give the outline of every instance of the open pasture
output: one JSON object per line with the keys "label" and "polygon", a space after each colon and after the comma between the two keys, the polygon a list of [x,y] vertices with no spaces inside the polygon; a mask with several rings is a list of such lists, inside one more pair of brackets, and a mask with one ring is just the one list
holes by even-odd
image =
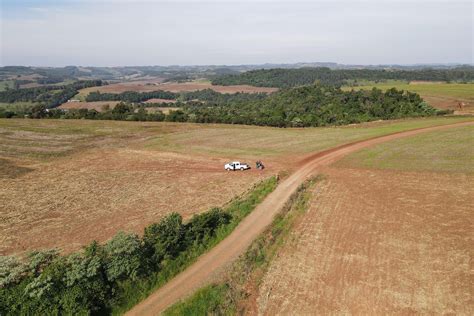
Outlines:
{"label": "open pasture", "polygon": [[[418,93],[430,104],[436,108],[445,109],[451,109],[461,113],[474,113],[474,83],[468,83],[464,84],[435,82],[434,83],[424,82],[415,82],[408,83],[391,81],[387,83],[372,83],[365,85],[353,87],[344,87],[345,90],[358,89],[370,90],[374,87],[384,90],[386,90],[394,87],[400,90],[404,90]],[[461,110],[458,105],[460,102],[465,104]]]}

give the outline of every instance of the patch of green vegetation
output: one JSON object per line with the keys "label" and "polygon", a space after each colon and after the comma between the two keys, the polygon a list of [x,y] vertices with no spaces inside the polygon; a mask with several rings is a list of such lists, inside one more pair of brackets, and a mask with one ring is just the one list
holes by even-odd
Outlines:
{"label": "patch of green vegetation", "polygon": [[343,89],[347,91],[352,89],[357,90],[370,90],[374,87],[379,89],[386,90],[393,88],[400,90],[415,92],[423,96],[436,96],[440,97],[447,96],[455,98],[459,98],[469,100],[474,100],[474,83],[467,83],[463,84],[457,83],[434,83],[412,84],[397,82],[384,82],[380,83],[369,83],[366,85],[361,85],[353,87],[344,87]]}
{"label": "patch of green vegetation", "polygon": [[236,310],[231,308],[234,306],[228,306],[229,308],[222,314],[222,307],[226,301],[227,295],[230,290],[227,284],[221,284],[219,285],[210,285],[199,290],[190,298],[174,305],[168,309],[163,314],[164,316],[199,315],[232,315],[236,314]]}
{"label": "patch of green vegetation", "polygon": [[12,80],[4,80],[0,81],[0,91],[5,91],[7,88],[12,89],[13,89],[14,85],[14,81]]}
{"label": "patch of green vegetation", "polygon": [[[246,299],[245,286],[247,282],[260,282],[255,276],[262,276],[275,256],[278,250],[287,240],[292,228],[298,219],[307,211],[311,194],[310,190],[317,182],[322,180],[323,176],[317,176],[304,182],[290,198],[280,213],[274,220],[269,228],[256,240],[252,244],[243,256],[240,257],[238,261],[234,263],[228,276],[225,282],[207,286],[199,290],[192,296],[172,306],[165,311],[163,315],[227,315],[246,314],[244,310],[239,310],[239,302]],[[198,313],[188,313],[194,311]]]}
{"label": "patch of green vegetation", "polygon": [[459,127],[445,130],[424,133],[411,137],[400,139],[385,143],[359,151],[348,156],[336,163],[337,166],[396,170],[407,171],[448,172],[474,173],[474,126]]}
{"label": "patch of green vegetation", "polygon": [[8,111],[12,111],[18,113],[25,113],[29,111],[35,104],[35,103],[27,101],[23,102],[5,103],[0,103],[0,109],[2,109]]}
{"label": "patch of green vegetation", "polygon": [[450,69],[428,69],[430,68],[409,70],[393,69],[389,71],[382,69],[332,69],[324,67],[289,69],[283,69],[279,68],[254,70],[236,74],[223,75],[212,79],[212,83],[218,85],[226,85],[245,84],[261,86],[285,88],[303,85],[312,84],[315,82],[320,82],[326,85],[342,86],[352,81],[367,80],[373,81],[396,80],[402,80],[411,81],[415,80],[432,81],[449,81],[470,82],[474,81],[474,67],[470,66],[461,66]]}

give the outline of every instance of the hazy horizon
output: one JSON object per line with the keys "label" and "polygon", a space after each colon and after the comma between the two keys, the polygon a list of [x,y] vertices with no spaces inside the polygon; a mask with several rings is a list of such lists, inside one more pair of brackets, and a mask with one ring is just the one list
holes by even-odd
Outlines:
{"label": "hazy horizon", "polygon": [[0,66],[16,65],[54,67],[71,65],[111,67],[115,66],[224,65],[281,64],[327,62],[350,65],[473,64],[473,5],[471,1],[324,1],[206,1],[141,1],[135,2],[123,0],[83,1],[32,0],[26,1],[2,0],[1,5],[1,51]]}

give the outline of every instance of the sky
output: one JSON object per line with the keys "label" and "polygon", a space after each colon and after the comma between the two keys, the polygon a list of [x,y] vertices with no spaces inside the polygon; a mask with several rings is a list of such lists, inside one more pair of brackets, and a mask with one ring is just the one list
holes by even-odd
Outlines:
{"label": "sky", "polygon": [[237,1],[159,0],[83,0],[0,0],[0,65],[51,66],[79,65],[84,66],[167,65],[222,65],[307,62],[335,62],[345,64],[473,63],[474,41],[473,34],[474,14],[473,1],[443,0],[400,0],[332,1],[328,0],[300,1],[241,0]]}

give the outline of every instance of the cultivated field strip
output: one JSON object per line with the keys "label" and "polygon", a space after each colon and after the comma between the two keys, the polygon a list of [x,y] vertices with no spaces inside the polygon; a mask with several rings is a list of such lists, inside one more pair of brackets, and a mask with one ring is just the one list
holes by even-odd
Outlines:
{"label": "cultivated field strip", "polygon": [[357,314],[471,314],[474,308],[471,298],[474,281],[469,259],[474,255],[472,248],[473,234],[472,206],[474,202],[473,176],[407,172],[377,171],[350,169],[326,169],[327,180],[315,190],[311,208],[293,231],[289,241],[271,265],[259,289],[258,306],[260,315]]}

